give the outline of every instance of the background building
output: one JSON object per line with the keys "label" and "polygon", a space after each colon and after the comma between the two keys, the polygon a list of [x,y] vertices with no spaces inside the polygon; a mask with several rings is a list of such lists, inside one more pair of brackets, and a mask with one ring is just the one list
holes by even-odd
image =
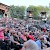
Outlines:
{"label": "background building", "polygon": [[10,15],[9,8],[11,7],[2,3],[0,3],[0,18],[4,17],[8,17],[9,13]]}

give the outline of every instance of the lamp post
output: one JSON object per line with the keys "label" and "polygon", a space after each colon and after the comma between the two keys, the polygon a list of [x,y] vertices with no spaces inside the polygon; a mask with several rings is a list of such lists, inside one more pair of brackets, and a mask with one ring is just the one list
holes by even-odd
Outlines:
{"label": "lamp post", "polygon": [[33,11],[27,11],[28,20],[31,24],[33,17]]}
{"label": "lamp post", "polygon": [[30,30],[28,29],[31,25],[33,17],[33,11],[29,11],[31,10],[27,11],[27,16],[26,14],[27,18],[26,20],[27,22],[26,27],[28,32]]}

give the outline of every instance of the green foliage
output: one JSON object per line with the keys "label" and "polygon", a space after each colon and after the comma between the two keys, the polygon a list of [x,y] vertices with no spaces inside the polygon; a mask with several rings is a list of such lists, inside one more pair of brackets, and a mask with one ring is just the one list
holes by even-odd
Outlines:
{"label": "green foliage", "polygon": [[[9,9],[11,17],[16,18],[18,18],[23,19],[25,14],[26,7],[24,6],[15,6],[14,5],[10,6],[10,9]],[[46,6],[47,7],[41,6],[34,6],[32,5],[27,8],[28,11],[32,11],[33,13],[33,18],[36,19],[41,19],[41,17],[39,15],[40,12],[43,11],[47,12],[50,11],[50,8]]]}
{"label": "green foliage", "polygon": [[27,9],[27,11],[30,11],[28,10],[33,11],[33,18],[36,19],[41,19],[43,18],[39,16],[39,13],[42,12],[46,12],[50,11],[50,8],[46,6],[47,7],[41,6],[29,6]]}
{"label": "green foliage", "polygon": [[25,6],[19,6],[21,7],[17,6],[12,5],[12,7],[11,5],[9,11],[10,9],[10,13],[11,17],[15,18],[19,18],[23,19],[24,18],[25,10]]}
{"label": "green foliage", "polygon": [[50,10],[50,8],[46,6],[47,7],[41,6],[37,6],[37,9],[39,12],[44,11],[46,12]]}
{"label": "green foliage", "polygon": [[50,15],[49,14],[48,19],[50,19]]}
{"label": "green foliage", "polygon": [[40,17],[38,16],[39,14],[36,6],[29,6],[27,9],[28,12],[29,10],[32,11],[33,15],[33,18],[36,19]]}

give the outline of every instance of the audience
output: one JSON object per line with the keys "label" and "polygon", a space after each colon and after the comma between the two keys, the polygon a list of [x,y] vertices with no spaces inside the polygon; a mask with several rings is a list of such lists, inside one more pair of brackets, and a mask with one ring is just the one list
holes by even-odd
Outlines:
{"label": "audience", "polygon": [[[49,46],[50,48],[50,32],[44,31],[38,30],[40,29],[35,30],[35,33],[33,29],[31,30],[27,29],[26,26],[28,23],[28,22],[23,20],[21,23],[21,20],[17,19],[10,19],[12,20],[8,19],[8,22],[5,22],[5,25],[7,26],[2,27],[4,26],[0,27],[0,49],[3,50],[12,50],[10,49],[19,50],[50,50]],[[23,24],[23,22],[24,22],[24,23]]]}

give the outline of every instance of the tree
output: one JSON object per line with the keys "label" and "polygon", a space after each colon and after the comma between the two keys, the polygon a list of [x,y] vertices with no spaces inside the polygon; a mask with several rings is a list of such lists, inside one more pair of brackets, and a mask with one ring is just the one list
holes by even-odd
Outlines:
{"label": "tree", "polygon": [[11,7],[10,5],[10,9],[9,9],[11,17],[15,18],[19,18],[23,19],[24,18],[25,10],[25,6],[19,6],[21,7],[12,5]]}
{"label": "tree", "polygon": [[20,6],[19,13],[20,17],[19,18],[23,19],[25,14],[25,7],[24,6]]}
{"label": "tree", "polygon": [[50,15],[49,14],[48,19],[50,19]]}
{"label": "tree", "polygon": [[33,18],[36,19],[39,17],[38,14],[39,16],[36,6],[29,6],[27,9],[27,11],[32,11],[33,15]]}
{"label": "tree", "polygon": [[14,5],[10,6],[10,9],[9,9],[11,17],[15,17],[15,6]]}
{"label": "tree", "polygon": [[[25,11],[26,7],[24,6],[15,6],[14,5],[10,6],[10,9],[9,9],[11,17],[16,18],[18,18],[23,19],[25,14]],[[40,15],[39,17],[40,12],[45,11],[46,12],[50,11],[50,8],[46,6],[47,7],[41,6],[34,6],[32,5],[28,7],[27,10],[28,11],[32,11],[33,15],[33,18],[36,19],[41,19]]]}
{"label": "tree", "polygon": [[50,8],[46,6],[45,7],[43,6],[37,6],[37,9],[39,12],[44,11],[46,12],[50,10]]}

